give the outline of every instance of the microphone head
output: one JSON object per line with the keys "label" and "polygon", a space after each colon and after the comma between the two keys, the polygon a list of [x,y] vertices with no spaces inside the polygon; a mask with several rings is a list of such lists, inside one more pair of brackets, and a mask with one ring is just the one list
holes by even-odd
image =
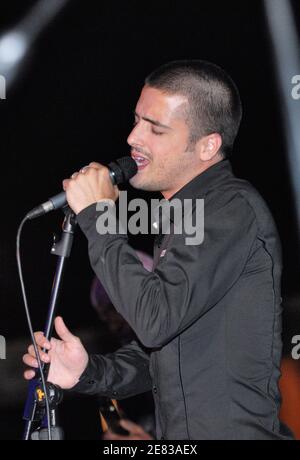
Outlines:
{"label": "microphone head", "polygon": [[111,176],[113,179],[114,185],[117,185],[127,181],[137,173],[138,169],[136,162],[130,157],[126,156],[111,162],[108,166],[111,172]]}

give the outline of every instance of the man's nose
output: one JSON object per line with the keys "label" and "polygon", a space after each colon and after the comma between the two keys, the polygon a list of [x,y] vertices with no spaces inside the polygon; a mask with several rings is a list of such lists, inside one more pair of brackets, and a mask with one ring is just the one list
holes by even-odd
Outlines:
{"label": "man's nose", "polygon": [[127,143],[131,146],[138,145],[143,145],[143,135],[141,127],[140,128],[139,123],[137,123],[133,128],[129,135],[127,139]]}

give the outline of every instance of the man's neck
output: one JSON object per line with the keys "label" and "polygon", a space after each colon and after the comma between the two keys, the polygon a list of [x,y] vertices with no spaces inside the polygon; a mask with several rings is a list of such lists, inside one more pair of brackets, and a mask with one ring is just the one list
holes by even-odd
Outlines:
{"label": "man's neck", "polygon": [[175,188],[171,190],[161,192],[163,196],[166,200],[168,200],[173,197],[176,193],[184,187],[196,177],[203,173],[204,172],[211,167],[223,160],[222,156],[217,158],[219,159],[208,163],[210,164],[205,163],[195,172],[194,170],[190,177],[189,177],[183,180],[182,183]]}

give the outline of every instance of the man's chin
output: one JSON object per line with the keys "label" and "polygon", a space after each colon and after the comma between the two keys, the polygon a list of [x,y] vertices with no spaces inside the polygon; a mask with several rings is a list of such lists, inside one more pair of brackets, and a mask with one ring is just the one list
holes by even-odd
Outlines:
{"label": "man's chin", "polygon": [[159,187],[154,184],[155,183],[150,183],[141,177],[140,178],[138,174],[136,176],[132,177],[129,181],[130,185],[134,188],[145,191],[155,192],[159,191]]}

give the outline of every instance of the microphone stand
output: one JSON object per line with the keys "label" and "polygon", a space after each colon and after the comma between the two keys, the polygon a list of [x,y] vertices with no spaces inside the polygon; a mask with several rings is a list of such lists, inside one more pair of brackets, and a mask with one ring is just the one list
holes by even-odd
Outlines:
{"label": "microphone stand", "polygon": [[[56,235],[51,250],[51,254],[57,256],[58,260],[52,288],[51,293],[45,330],[45,336],[49,341],[52,335],[54,318],[57,307],[57,300],[61,289],[62,279],[67,259],[70,257],[76,224],[76,216],[70,208],[67,206],[63,209],[65,213],[65,217],[63,222],[61,239],[57,241]],[[44,440],[48,438],[45,396],[41,382],[41,378],[35,378],[29,385],[27,398],[24,411],[23,419],[26,420],[23,440]],[[49,403],[50,415],[50,426],[52,440],[62,440],[64,436],[62,428],[57,425],[56,409],[62,398],[62,389],[48,382],[46,384]],[[42,367],[46,382],[49,368],[49,365],[42,364]],[[32,433],[32,424],[39,422],[39,426]]]}

